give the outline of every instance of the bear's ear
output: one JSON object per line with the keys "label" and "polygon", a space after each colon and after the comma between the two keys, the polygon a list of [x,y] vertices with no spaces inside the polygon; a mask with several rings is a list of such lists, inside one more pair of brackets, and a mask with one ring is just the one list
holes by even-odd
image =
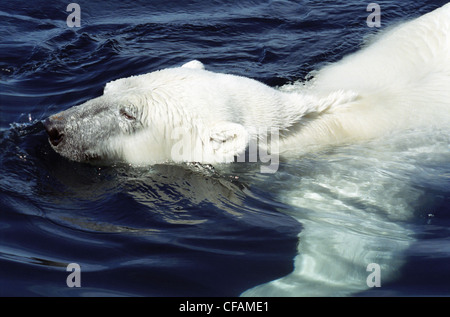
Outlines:
{"label": "bear's ear", "polygon": [[181,66],[183,68],[197,69],[204,70],[205,68],[204,64],[197,60],[193,60],[191,61],[186,63]]}
{"label": "bear's ear", "polygon": [[233,161],[235,156],[245,151],[248,143],[249,135],[248,131],[241,125],[236,123],[222,121],[217,123],[213,125],[210,131],[210,143],[213,150],[215,154],[217,161],[226,162]]}

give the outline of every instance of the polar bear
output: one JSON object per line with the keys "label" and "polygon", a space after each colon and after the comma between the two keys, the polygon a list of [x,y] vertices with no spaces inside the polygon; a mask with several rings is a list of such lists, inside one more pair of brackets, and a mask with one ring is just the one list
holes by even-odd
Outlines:
{"label": "polar bear", "polygon": [[[277,131],[277,144],[271,148],[275,153],[294,148],[305,150],[312,146],[333,144],[377,136],[389,130],[434,123],[446,113],[450,94],[450,68],[449,3],[443,7],[414,21],[406,23],[384,34],[369,46],[337,63],[326,67],[318,72],[313,80],[295,91],[270,87],[250,78],[208,71],[200,61],[192,61],[179,67],[165,69],[142,75],[115,80],[106,85],[103,95],[50,117],[44,123],[53,149],[65,157],[77,161],[102,160],[142,165],[155,163],[193,161],[207,163],[229,162],[244,152],[252,140],[260,139],[264,132]],[[267,148],[272,144],[260,142]]]}
{"label": "polar bear", "polygon": [[[313,80],[274,88],[245,77],[208,71],[200,61],[192,61],[182,66],[117,80],[107,84],[102,96],[54,115],[44,121],[51,145],[59,154],[76,161],[117,161],[140,165],[167,162],[196,161],[206,163],[229,162],[270,131],[278,132],[279,144],[261,142],[263,147],[287,155],[312,150],[319,146],[371,139],[376,143],[391,131],[424,127],[448,130],[450,119],[450,3],[441,8],[382,33],[358,52],[315,72]],[[383,278],[390,278],[402,263],[401,258],[392,258],[393,253],[401,253],[411,244],[413,234],[409,229],[389,220],[394,212],[400,219],[410,212],[416,196],[405,180],[416,172],[413,164],[407,164],[403,177],[392,178],[384,173],[372,173],[372,164],[384,165],[398,154],[384,147],[380,154],[367,163],[354,166],[352,177],[345,179],[324,174],[321,178],[300,177],[298,186],[304,188],[301,196],[289,187],[284,198],[300,206],[307,215],[292,215],[302,223],[294,271],[285,277],[251,289],[241,295],[251,296],[326,295],[345,295],[366,289],[367,271],[355,270],[349,275],[349,264],[359,269],[370,262],[379,263],[383,271]],[[319,165],[334,172],[349,169],[341,157]],[[413,149],[413,154],[429,159],[423,147]],[[355,189],[354,181],[363,179],[365,185]],[[359,153],[359,162],[369,161],[365,153]],[[444,155],[448,153],[448,144],[441,141]],[[365,199],[374,206],[366,210]],[[397,143],[401,144],[408,137],[406,133]],[[316,188],[325,188],[324,193],[317,192]],[[335,220],[341,220],[341,225],[335,226]],[[393,160],[392,169],[399,169]],[[381,216],[379,209],[390,217]],[[377,196],[364,195],[376,192]],[[430,146],[434,142],[426,139]]]}

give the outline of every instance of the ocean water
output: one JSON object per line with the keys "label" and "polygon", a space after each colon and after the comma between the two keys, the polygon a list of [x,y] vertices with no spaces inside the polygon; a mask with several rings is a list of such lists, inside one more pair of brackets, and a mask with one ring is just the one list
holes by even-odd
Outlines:
{"label": "ocean water", "polygon": [[[192,59],[199,59],[211,70],[250,77],[272,86],[278,86],[305,79],[311,71],[355,51],[372,35],[383,29],[428,12],[446,3],[441,1],[377,1],[381,9],[381,28],[369,28],[366,23],[368,2],[346,1],[77,1],[81,9],[80,27],[69,27],[66,22],[68,1],[5,1],[0,2],[0,296],[227,296],[254,295],[450,296],[450,138],[448,129],[411,131],[392,135],[389,139],[346,145],[282,160],[276,174],[261,174],[259,163],[239,163],[216,166],[162,164],[145,168],[119,165],[100,166],[70,162],[56,154],[49,145],[41,121],[50,115],[100,95],[105,84],[111,80],[183,64]],[[381,287],[365,286],[366,266],[370,263],[381,264]],[[81,269],[81,287],[67,287],[67,265],[77,263]],[[302,265],[312,259],[323,266],[317,277],[301,270]]]}

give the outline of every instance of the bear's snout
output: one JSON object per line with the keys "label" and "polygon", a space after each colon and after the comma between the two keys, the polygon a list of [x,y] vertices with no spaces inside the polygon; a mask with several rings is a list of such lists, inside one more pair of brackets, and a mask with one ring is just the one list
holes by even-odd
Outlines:
{"label": "bear's snout", "polygon": [[64,125],[61,120],[52,120],[51,117],[46,119],[43,123],[46,131],[49,137],[49,140],[52,145],[56,147],[63,140],[64,136]]}

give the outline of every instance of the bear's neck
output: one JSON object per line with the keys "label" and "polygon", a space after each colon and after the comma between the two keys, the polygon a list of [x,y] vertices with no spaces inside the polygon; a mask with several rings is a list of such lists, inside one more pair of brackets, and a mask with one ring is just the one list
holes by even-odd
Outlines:
{"label": "bear's neck", "polygon": [[356,100],[358,96],[355,92],[339,90],[328,94],[315,94],[310,92],[306,93],[288,92],[280,92],[280,98],[276,105],[273,107],[271,116],[249,114],[246,119],[244,125],[255,130],[264,130],[269,131],[273,129],[277,129],[282,137],[286,135],[292,135],[292,129],[297,130],[303,125],[313,120],[320,120],[320,117],[330,112],[335,111]]}

